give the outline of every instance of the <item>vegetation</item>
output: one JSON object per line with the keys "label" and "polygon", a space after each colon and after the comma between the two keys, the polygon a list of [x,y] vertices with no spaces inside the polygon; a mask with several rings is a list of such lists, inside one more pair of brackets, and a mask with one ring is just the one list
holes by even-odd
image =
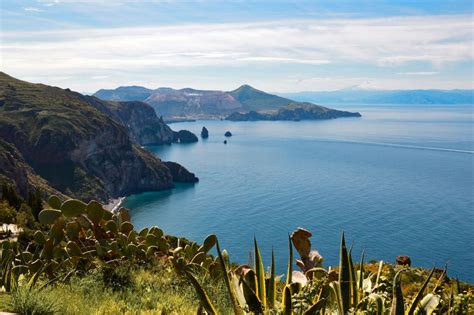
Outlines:
{"label": "vegetation", "polygon": [[[244,314],[248,313],[287,314],[427,314],[435,313],[468,314],[474,310],[473,287],[450,279],[444,270],[433,269],[430,273],[422,269],[388,265],[383,263],[365,264],[363,256],[359,264],[353,262],[351,249],[346,247],[344,234],[341,239],[339,268],[324,270],[322,255],[311,249],[310,232],[300,228],[289,236],[289,252],[287,272],[284,282],[276,275],[273,254],[269,270],[266,272],[256,238],[254,242],[253,260],[251,264],[238,266],[231,263],[227,251],[221,249],[216,235],[209,235],[201,245],[182,238],[166,235],[157,226],[135,231],[127,210],[122,208],[115,214],[105,210],[100,203],[93,201],[86,204],[78,200],[70,199],[63,202],[55,195],[48,199],[48,208],[39,212],[38,219],[41,225],[36,228],[30,242],[3,241],[0,246],[0,287],[6,293],[0,294],[2,309],[27,314],[80,314],[155,313]],[[301,271],[293,270],[294,248],[300,256],[295,262]],[[210,253],[214,248],[217,254],[216,258]]]}
{"label": "vegetation", "polygon": [[[21,81],[0,72],[0,182],[15,183],[24,199],[31,186],[51,195],[56,190],[63,194],[85,200],[98,199],[103,200],[136,192],[169,188],[174,185],[168,170],[161,161],[133,141],[136,137],[130,136],[131,131],[127,126],[132,124],[128,119],[118,120],[118,116],[127,114],[130,106],[103,101],[64,89]],[[155,118],[157,124],[163,125],[149,106],[142,104],[148,114],[149,119]],[[139,120],[137,129],[141,130],[145,123]]]}

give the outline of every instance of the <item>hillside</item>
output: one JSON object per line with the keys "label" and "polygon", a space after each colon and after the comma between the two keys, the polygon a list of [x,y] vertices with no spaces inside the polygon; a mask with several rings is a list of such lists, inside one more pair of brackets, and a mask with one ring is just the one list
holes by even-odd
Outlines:
{"label": "hillside", "polygon": [[291,121],[308,120],[333,119],[344,117],[361,117],[360,113],[335,110],[309,103],[297,103],[293,102],[276,110],[268,111],[252,111],[245,113],[234,112],[226,118],[226,120],[235,121],[251,121],[268,120],[272,121],[283,120]]}
{"label": "hillside", "polygon": [[[124,117],[120,115],[133,104],[102,103],[97,99],[86,97],[78,93],[40,84],[33,84],[15,79],[0,72],[0,138],[14,147],[33,171],[52,187],[64,194],[86,200],[94,198],[102,200],[143,191],[167,189],[173,187],[173,178],[167,166],[132,140],[135,128],[123,125]],[[103,111],[111,110],[111,118],[91,105],[104,106]],[[8,146],[2,146],[3,156],[13,156],[5,153]],[[147,137],[134,139],[139,141],[149,141]],[[6,171],[2,168],[1,173],[7,177]]]}
{"label": "hillside", "polygon": [[153,90],[138,86],[127,86],[125,87],[120,87],[116,89],[102,89],[97,92],[93,95],[103,100],[120,101],[143,101],[149,97],[153,92]]}
{"label": "hillside", "polygon": [[197,90],[188,88],[177,90],[165,88],[158,89],[144,101],[152,106],[158,115],[162,115],[167,118],[191,118],[195,119],[204,118],[217,118],[226,113],[230,113],[234,111],[242,109],[242,105],[230,94],[222,91]]}
{"label": "hillside", "polygon": [[287,105],[292,102],[291,100],[278,96],[267,93],[254,88],[248,85],[243,85],[235,90],[229,92],[236,100],[242,104],[242,109],[246,111],[254,111],[276,109],[283,106]]}
{"label": "hillside", "polygon": [[89,104],[116,121],[126,127],[131,140],[141,145],[150,145],[169,144],[174,142],[174,133],[170,127],[164,122],[162,118],[158,118],[153,108],[149,105],[145,103],[137,101],[123,102],[103,101],[95,97],[85,96],[81,95],[82,99]]}

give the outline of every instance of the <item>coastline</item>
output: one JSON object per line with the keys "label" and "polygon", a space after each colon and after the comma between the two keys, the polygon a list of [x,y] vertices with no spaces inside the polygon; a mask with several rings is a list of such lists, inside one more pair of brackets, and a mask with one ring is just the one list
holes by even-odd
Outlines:
{"label": "coastline", "polygon": [[126,197],[118,197],[120,198],[109,199],[108,203],[105,205],[104,206],[105,209],[112,212],[112,213],[116,213],[118,211],[125,200]]}

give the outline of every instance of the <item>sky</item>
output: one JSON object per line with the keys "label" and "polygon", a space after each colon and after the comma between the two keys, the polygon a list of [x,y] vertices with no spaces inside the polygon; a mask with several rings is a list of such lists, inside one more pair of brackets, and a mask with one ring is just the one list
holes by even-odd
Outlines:
{"label": "sky", "polygon": [[263,90],[273,92],[322,91],[352,88],[373,89],[473,89],[474,27],[472,1],[392,1],[376,0],[248,1],[108,0],[0,0],[0,70],[19,79],[68,88],[81,92],[92,93],[102,88],[115,88],[119,86],[138,85],[152,88],[163,87],[232,90],[243,84],[248,84]]}

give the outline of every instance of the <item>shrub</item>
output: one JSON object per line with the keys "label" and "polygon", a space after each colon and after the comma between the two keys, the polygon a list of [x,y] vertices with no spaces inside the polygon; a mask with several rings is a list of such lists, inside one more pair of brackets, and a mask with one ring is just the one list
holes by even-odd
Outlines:
{"label": "shrub", "polygon": [[58,297],[54,295],[50,289],[42,289],[44,290],[34,289],[30,290],[25,287],[18,287],[18,289],[13,292],[11,298],[11,306],[14,311],[21,314],[28,315],[43,315],[58,314],[60,311],[60,306],[57,301],[58,301]]}

